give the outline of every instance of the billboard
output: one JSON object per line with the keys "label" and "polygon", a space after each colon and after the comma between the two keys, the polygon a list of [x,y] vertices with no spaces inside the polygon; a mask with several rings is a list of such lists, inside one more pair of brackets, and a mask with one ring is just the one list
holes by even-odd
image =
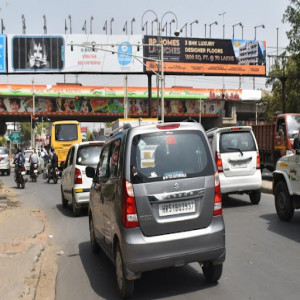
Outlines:
{"label": "billboard", "polygon": [[157,61],[160,61],[160,47],[153,46],[162,43],[164,48],[164,72],[170,74],[191,74],[222,75],[238,75],[265,76],[266,72],[266,45],[265,41],[234,40],[218,39],[204,39],[190,38],[168,37],[145,36],[144,43],[151,45],[144,47],[144,61],[145,65],[144,72],[159,71]]}
{"label": "billboard", "polygon": [[6,73],[7,69],[6,62],[6,36],[4,35],[0,35],[0,73]]}
{"label": "billboard", "polygon": [[53,72],[63,70],[64,66],[64,40],[62,36],[47,36],[9,36],[8,41],[8,53],[10,54],[9,67],[9,72],[33,72],[37,71],[42,72]]}
{"label": "billboard", "polygon": [[[41,35],[8,35],[8,73],[35,73],[33,72],[46,73],[73,73],[78,72],[89,73],[143,73],[142,55],[143,51],[143,46],[134,46],[142,43],[142,35],[136,35],[129,36],[121,35],[61,35],[57,36]],[[141,57],[138,61],[134,56]],[[94,49],[91,45],[95,45]]]}

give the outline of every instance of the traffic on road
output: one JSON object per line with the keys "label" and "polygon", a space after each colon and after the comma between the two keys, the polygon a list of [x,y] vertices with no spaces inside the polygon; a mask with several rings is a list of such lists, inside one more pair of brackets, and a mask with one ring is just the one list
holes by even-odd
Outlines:
{"label": "traffic on road", "polygon": [[[300,214],[293,211],[298,208],[296,184],[297,177],[285,176],[284,166],[292,163],[295,170],[299,163],[299,151],[279,161],[274,175],[276,187],[274,191],[270,188],[268,194],[261,191],[263,183],[256,141],[250,127],[242,128],[233,127],[219,131],[217,137],[207,134],[197,122],[178,122],[143,126],[125,126],[116,130],[106,142],[83,142],[71,146],[62,165],[62,173],[53,181],[48,180],[49,176],[39,172],[36,180],[28,180],[32,170],[26,176],[24,168],[24,187],[22,183],[19,198],[26,206],[44,211],[53,231],[54,240],[62,255],[57,259],[58,269],[56,284],[56,299],[114,299],[119,297],[148,298],[181,298],[187,296],[191,299],[207,298],[218,299],[297,299],[300,270],[297,259],[299,235]],[[241,182],[249,183],[249,176],[258,170],[260,175],[259,187],[255,185],[255,190],[259,192],[259,200],[254,202],[251,189],[229,189],[222,188],[222,180],[238,175]],[[58,162],[54,147],[49,153],[44,171],[49,174],[52,167],[57,168]],[[14,176],[2,176],[1,181],[12,190],[18,186],[13,180],[19,169],[12,168]],[[215,151],[226,154],[229,149],[232,153],[228,156],[215,155]],[[237,137],[235,146],[227,145],[229,135],[232,142]],[[22,154],[20,150],[14,161],[16,165]],[[250,173],[238,171],[249,168]],[[211,149],[220,144],[222,148]],[[282,181],[288,178],[293,182]]]}

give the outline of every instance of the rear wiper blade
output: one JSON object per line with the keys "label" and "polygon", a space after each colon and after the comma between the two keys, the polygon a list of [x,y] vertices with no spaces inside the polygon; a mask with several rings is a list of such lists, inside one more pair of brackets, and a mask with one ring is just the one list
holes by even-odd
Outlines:
{"label": "rear wiper blade", "polygon": [[241,153],[242,157],[243,155],[243,151],[242,153],[241,149],[237,148],[229,147],[231,148],[227,148],[225,149],[231,150],[235,150]]}

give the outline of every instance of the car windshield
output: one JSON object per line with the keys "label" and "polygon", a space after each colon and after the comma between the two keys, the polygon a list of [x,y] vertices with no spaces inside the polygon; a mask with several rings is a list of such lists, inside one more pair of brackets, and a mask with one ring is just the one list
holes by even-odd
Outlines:
{"label": "car windshield", "polygon": [[24,153],[25,157],[25,158],[29,158],[30,156],[33,152],[29,151],[28,151]]}
{"label": "car windshield", "polygon": [[63,124],[61,125],[56,125],[55,128],[55,140],[60,141],[70,141],[77,140],[77,125],[75,124]]}
{"label": "car windshield", "polygon": [[132,145],[130,168],[131,168],[131,178],[134,183],[157,181],[182,178],[210,175],[214,174],[214,166],[206,140],[202,132],[196,131],[184,131],[168,132],[165,131],[157,133],[138,135],[133,138]]}
{"label": "car windshield", "polygon": [[0,148],[0,154],[8,154],[8,149],[6,148]]}
{"label": "car windshield", "polygon": [[81,146],[78,150],[77,155],[76,164],[81,165],[83,165],[96,166],[99,160],[100,153],[102,148],[102,145],[89,145],[85,146]]}
{"label": "car windshield", "polygon": [[294,139],[298,134],[300,129],[300,116],[298,115],[288,115],[287,117],[288,135],[290,139]]}
{"label": "car windshield", "polygon": [[230,131],[232,132],[227,132],[221,133],[220,140],[220,153],[226,153],[236,151],[256,151],[256,147],[254,139],[252,133],[249,131]]}

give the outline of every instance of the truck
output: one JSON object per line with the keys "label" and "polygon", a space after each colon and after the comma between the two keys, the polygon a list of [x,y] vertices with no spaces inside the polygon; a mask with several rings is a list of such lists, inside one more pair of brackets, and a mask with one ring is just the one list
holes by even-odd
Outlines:
{"label": "truck", "polygon": [[[275,206],[278,217],[282,220],[287,221],[291,220],[294,214],[295,209],[300,209],[300,154],[299,143],[295,143],[296,147],[294,153],[281,157],[277,162],[275,171],[273,173],[273,192],[275,200]],[[299,140],[299,136],[297,139]]]}
{"label": "truck", "polygon": [[293,143],[296,136],[297,136],[300,129],[300,113],[286,113],[284,114],[280,114],[273,118],[270,124],[265,124],[253,125],[252,128],[256,138],[259,150],[261,168],[266,168],[272,171],[275,169],[278,159],[288,154],[291,154],[295,151],[293,147]]}

